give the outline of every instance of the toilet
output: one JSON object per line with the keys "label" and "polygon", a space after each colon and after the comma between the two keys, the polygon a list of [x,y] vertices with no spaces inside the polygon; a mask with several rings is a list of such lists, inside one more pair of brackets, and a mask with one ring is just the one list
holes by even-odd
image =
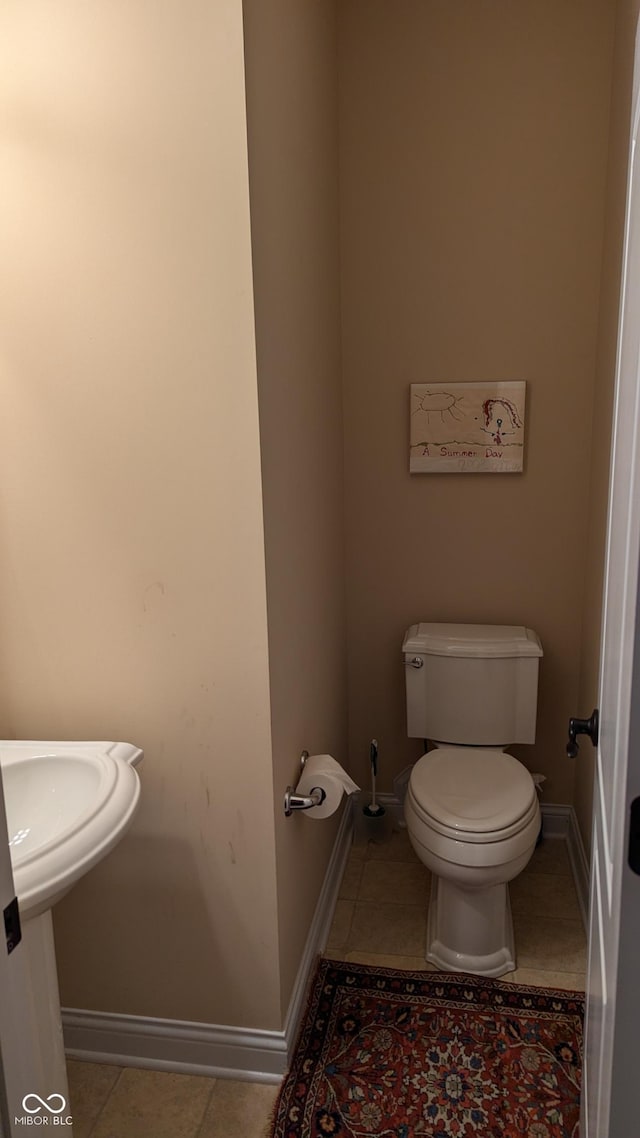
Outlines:
{"label": "toilet", "polygon": [[426,752],[412,768],[404,806],[408,835],[418,857],[433,873],[428,915],[426,959],[442,969],[495,977],[516,968],[508,883],[524,869],[533,854],[540,829],[540,810],[534,781],[525,766],[505,750],[511,744],[532,744],[535,739],[539,658],[544,654],[537,634],[525,627],[420,623],[408,628],[403,644],[406,681],[407,735],[423,739]]}

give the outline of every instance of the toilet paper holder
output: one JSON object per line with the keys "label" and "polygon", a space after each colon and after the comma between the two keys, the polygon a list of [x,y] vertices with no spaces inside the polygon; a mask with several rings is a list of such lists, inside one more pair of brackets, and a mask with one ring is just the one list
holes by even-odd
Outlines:
{"label": "toilet paper holder", "polygon": [[[284,810],[285,816],[289,817],[296,810],[306,810],[320,805],[324,800],[326,796],[325,791],[319,787],[312,788],[309,795],[304,795],[296,794],[295,790],[292,786],[288,786],[285,792],[284,799]],[[302,753],[300,761],[301,771],[303,771],[310,753],[305,749]]]}

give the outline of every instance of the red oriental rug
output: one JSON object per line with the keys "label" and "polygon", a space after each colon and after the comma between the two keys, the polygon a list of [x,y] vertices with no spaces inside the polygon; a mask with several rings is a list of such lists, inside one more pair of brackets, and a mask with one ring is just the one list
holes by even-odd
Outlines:
{"label": "red oriental rug", "polygon": [[581,994],[521,986],[484,978],[437,972],[401,972],[322,959],[319,963],[290,1071],[285,1078],[275,1109],[270,1138],[512,1138],[578,1138],[584,1000]]}

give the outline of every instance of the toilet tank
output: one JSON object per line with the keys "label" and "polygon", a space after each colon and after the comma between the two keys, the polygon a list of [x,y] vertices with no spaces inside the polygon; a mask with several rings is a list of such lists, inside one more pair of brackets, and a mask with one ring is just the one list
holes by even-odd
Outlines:
{"label": "toilet tank", "polygon": [[518,626],[464,625],[433,623],[414,624],[407,630],[403,644],[405,668],[408,736],[453,744],[484,746],[505,746],[516,743],[529,744],[535,742],[539,659],[543,654],[539,638],[533,630]]}

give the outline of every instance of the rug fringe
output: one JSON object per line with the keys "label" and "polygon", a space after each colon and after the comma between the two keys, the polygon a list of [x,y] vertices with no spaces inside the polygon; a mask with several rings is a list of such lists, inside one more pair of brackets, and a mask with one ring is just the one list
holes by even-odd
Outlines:
{"label": "rug fringe", "polygon": [[[269,1117],[263,1132],[262,1138],[272,1138],[276,1122],[279,1103],[282,1090],[282,1085],[275,1102],[270,1112]],[[285,1074],[284,1079],[289,1075],[288,1070]]]}

